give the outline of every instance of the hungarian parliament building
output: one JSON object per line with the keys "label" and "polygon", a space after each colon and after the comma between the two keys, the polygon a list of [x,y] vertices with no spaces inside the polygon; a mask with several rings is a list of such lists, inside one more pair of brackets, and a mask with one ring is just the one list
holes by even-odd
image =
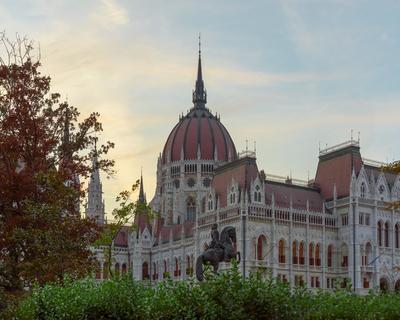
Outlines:
{"label": "hungarian parliament building", "polygon": [[[166,278],[182,280],[193,276],[195,261],[211,240],[210,233],[212,225],[217,224],[220,232],[225,226],[232,226],[236,229],[237,241],[234,245],[241,255],[239,270],[245,277],[254,272],[274,277],[293,286],[303,285],[309,288],[331,289],[350,285],[358,293],[363,294],[372,289],[393,291],[400,290],[400,211],[391,208],[388,203],[400,200],[400,176],[382,171],[382,164],[361,157],[359,140],[351,140],[320,151],[315,178],[307,181],[270,175],[259,169],[254,152],[246,151],[238,153],[233,140],[218,116],[211,113],[206,106],[207,96],[202,75],[201,56],[199,51],[197,78],[192,96],[193,106],[186,115],[182,114],[166,140],[165,145],[157,160],[157,183],[154,197],[149,204],[156,217],[151,219],[146,212],[136,214],[133,226],[126,226],[119,233],[113,244],[113,269],[118,273],[131,272],[135,279],[156,282]],[[89,184],[86,216],[97,219],[100,224],[105,222],[101,182],[98,170],[94,169]],[[104,259],[102,247],[95,249],[100,268],[96,278],[107,279],[109,267]],[[142,176],[139,201],[146,203]],[[229,263],[222,263],[221,268],[229,268]]]}

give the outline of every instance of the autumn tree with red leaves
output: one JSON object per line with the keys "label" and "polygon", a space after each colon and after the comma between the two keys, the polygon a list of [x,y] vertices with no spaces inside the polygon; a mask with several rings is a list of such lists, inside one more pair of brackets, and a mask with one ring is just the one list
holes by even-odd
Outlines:
{"label": "autumn tree with red leaves", "polygon": [[[83,186],[80,181],[90,175],[95,142],[102,126],[98,120],[99,114],[94,112],[87,118],[79,122],[79,111],[65,102],[60,102],[60,94],[50,92],[50,77],[42,75],[39,70],[41,65],[40,58],[32,56],[35,52],[31,41],[17,37],[16,41],[11,41],[1,32],[0,37],[4,53],[0,57],[0,287],[7,292],[14,292],[32,286],[35,281],[41,284],[62,278],[67,273],[75,277],[82,277],[93,270],[94,258],[89,247],[98,237],[99,231],[94,221],[81,217],[79,205],[84,196]],[[112,173],[113,161],[104,159],[98,162],[97,166],[108,173]],[[114,145],[108,142],[97,148],[97,156],[105,155]]]}

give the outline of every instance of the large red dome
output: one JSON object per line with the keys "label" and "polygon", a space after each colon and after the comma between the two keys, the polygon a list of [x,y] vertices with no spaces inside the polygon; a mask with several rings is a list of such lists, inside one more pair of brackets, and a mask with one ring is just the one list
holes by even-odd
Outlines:
{"label": "large red dome", "polygon": [[236,148],[228,132],[221,122],[204,107],[197,107],[195,106],[186,116],[182,117],[177,125],[173,129],[170,134],[164,147],[162,158],[163,163],[178,161],[183,157],[183,160],[192,160],[197,159],[208,160],[229,161],[237,158]]}
{"label": "large red dome", "polygon": [[194,106],[186,116],[180,118],[179,122],[174,128],[170,134],[164,147],[162,158],[163,164],[181,160],[193,160],[197,159],[206,160],[231,161],[237,158],[236,149],[234,144],[227,130],[217,118],[211,114],[205,106],[207,102],[207,94],[202,76],[201,55],[199,50],[197,77],[194,91],[193,92],[192,99]]}

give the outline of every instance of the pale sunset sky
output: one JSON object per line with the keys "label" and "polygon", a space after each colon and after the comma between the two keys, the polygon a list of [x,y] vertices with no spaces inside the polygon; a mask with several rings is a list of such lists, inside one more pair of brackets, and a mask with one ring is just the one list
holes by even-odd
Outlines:
{"label": "pale sunset sky", "polygon": [[117,147],[109,154],[116,162],[117,175],[107,180],[103,174],[103,186],[107,213],[113,209],[116,193],[129,187],[139,177],[142,166],[147,197],[150,201],[154,193],[157,159],[171,130],[178,120],[179,114],[191,108],[191,92],[194,86],[197,65],[198,33],[202,35],[203,74],[208,94],[208,108],[221,115],[221,120],[230,133],[239,151],[244,149],[247,138],[251,149],[256,140],[258,165],[268,173],[304,179],[314,176],[318,159],[318,146],[330,146],[350,139],[351,130],[361,133],[361,152],[364,157],[386,162],[400,158],[400,1],[303,0],[293,1],[155,1],[109,0],[94,1],[2,0],[0,4],[0,27],[11,39],[17,33],[41,43],[42,73],[52,76],[52,91],[60,93],[85,116],[94,111],[100,112],[104,128],[101,139],[114,141]]}

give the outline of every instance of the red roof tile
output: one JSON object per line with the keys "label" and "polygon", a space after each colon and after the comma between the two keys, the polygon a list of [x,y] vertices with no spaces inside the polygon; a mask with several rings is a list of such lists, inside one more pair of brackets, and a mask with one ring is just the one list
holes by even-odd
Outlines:
{"label": "red roof tile", "polygon": [[266,181],[265,186],[265,194],[267,203],[271,205],[272,199],[272,194],[274,195],[276,207],[277,206],[288,208],[290,207],[290,199],[292,200],[292,204],[293,208],[298,209],[306,209],[308,199],[310,210],[315,211],[322,211],[323,201],[322,197],[318,190],[311,188],[288,184],[272,181]]}
{"label": "red roof tile", "polygon": [[316,174],[315,183],[321,189],[321,193],[324,199],[333,199],[333,193],[334,185],[336,185],[336,190],[338,199],[349,195],[351,178],[353,166],[356,174],[358,174],[361,168],[362,162],[361,156],[359,151],[359,147],[351,146],[325,155],[320,156]]}
{"label": "red roof tile", "polygon": [[221,122],[205,108],[192,108],[186,116],[180,119],[179,123],[173,129],[168,138],[164,147],[162,159],[163,163],[168,163],[168,154],[170,154],[172,163],[181,159],[181,151],[184,151],[184,160],[197,159],[198,147],[200,145],[201,159],[208,160],[214,158],[214,151],[217,147],[218,160],[228,161],[229,153],[234,160],[237,156],[235,146],[228,132]]}
{"label": "red roof tile", "polygon": [[240,190],[249,190],[250,183],[253,179],[254,181],[258,175],[258,170],[256,162],[254,158],[246,157],[234,161],[229,163],[224,166],[217,169],[214,177],[212,182],[212,186],[215,190],[218,196],[219,202],[221,209],[227,205],[227,188],[231,183],[233,178],[239,185]]}

